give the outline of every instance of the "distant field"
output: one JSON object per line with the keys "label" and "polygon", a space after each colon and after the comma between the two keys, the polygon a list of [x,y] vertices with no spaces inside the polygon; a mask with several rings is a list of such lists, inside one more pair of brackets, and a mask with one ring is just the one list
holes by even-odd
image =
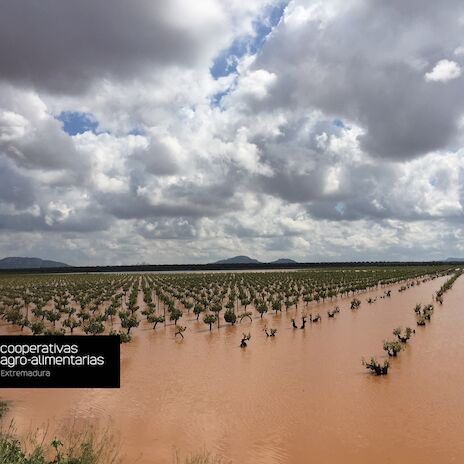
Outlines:
{"label": "distant field", "polygon": [[234,323],[243,318],[274,311],[276,313],[313,302],[331,300],[340,295],[352,296],[366,290],[428,275],[434,276],[451,271],[449,265],[348,268],[324,268],[289,272],[215,273],[144,274],[46,275],[4,275],[0,277],[0,310],[2,319],[25,333],[42,334],[86,333],[90,334],[119,333],[124,341],[128,341],[143,319],[155,325],[182,322],[184,316],[192,313],[214,323]]}

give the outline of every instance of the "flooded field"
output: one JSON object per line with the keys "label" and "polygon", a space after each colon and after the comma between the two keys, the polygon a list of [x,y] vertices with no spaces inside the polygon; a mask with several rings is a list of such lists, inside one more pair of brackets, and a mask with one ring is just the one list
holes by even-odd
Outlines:
{"label": "flooded field", "polygon": [[[341,297],[321,303],[310,302],[310,312],[322,314],[321,323],[307,325],[305,330],[292,329],[291,319],[295,318],[299,327],[304,303],[276,315],[270,311],[261,319],[255,313],[252,322],[246,319],[232,326],[213,327],[212,331],[192,313],[183,315],[187,326],[184,340],[174,338],[174,325],[158,326],[155,332],[145,320],[137,329],[131,343],[122,346],[122,376],[120,390],[39,390],[2,390],[2,398],[13,402],[9,416],[14,419],[19,432],[37,428],[54,430],[64,423],[82,420],[107,424],[119,435],[124,463],[171,463],[174,450],[184,454],[206,449],[234,463],[316,463],[321,464],[464,463],[464,401],[463,396],[464,366],[464,277],[460,277],[445,295],[443,305],[436,305],[434,317],[426,327],[417,327],[413,309],[416,303],[432,303],[432,296],[450,276],[443,276],[398,293],[401,284],[360,293],[361,307],[356,311],[350,310],[351,297]],[[361,358],[376,355],[379,360],[387,359],[381,345],[395,327],[409,325],[417,330],[399,357],[392,360],[389,376],[373,377],[361,364]],[[250,332],[251,338],[246,349],[239,348],[242,332]],[[367,298],[383,295],[389,287],[393,296],[367,304]],[[327,311],[337,305],[342,309],[334,318],[327,318]],[[278,329],[276,337],[265,337],[264,327]]]}

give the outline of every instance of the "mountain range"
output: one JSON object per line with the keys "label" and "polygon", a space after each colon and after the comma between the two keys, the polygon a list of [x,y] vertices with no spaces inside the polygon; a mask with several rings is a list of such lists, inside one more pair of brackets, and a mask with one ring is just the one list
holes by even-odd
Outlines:
{"label": "mountain range", "polygon": [[[44,260],[39,258],[23,257],[7,257],[0,260],[0,270],[17,269],[29,269],[52,268],[59,268],[72,267],[65,263],[49,260]],[[297,261],[287,258],[282,258],[269,262],[262,262],[244,255],[241,255],[230,258],[220,260],[209,264],[270,264],[275,265],[298,264]],[[445,260],[445,262],[464,262],[464,258],[458,258],[450,257]]]}
{"label": "mountain range", "polygon": [[0,269],[27,269],[48,268],[52,268],[69,267],[69,265],[64,263],[50,260],[43,260],[39,258],[21,257],[7,257],[0,260]]}
{"label": "mountain range", "polygon": [[[220,260],[215,262],[214,264],[261,264],[262,262],[247,256],[239,255],[241,256],[236,256],[231,258],[225,259]],[[291,259],[287,258],[281,258],[274,261],[270,262],[270,264],[297,264],[297,262]]]}

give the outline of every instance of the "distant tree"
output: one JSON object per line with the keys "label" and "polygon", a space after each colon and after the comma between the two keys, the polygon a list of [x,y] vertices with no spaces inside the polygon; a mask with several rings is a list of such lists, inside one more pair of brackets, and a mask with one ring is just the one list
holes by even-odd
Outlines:
{"label": "distant tree", "polygon": [[98,321],[93,318],[91,318],[83,327],[84,332],[92,335],[96,335],[100,334],[104,332],[105,328],[103,323]]}
{"label": "distant tree", "polygon": [[282,311],[282,302],[279,300],[274,300],[272,304],[272,310],[277,314],[278,311]]}
{"label": "distant tree", "polygon": [[114,305],[110,305],[106,310],[106,314],[110,319],[112,325],[113,323],[113,318],[117,313],[117,307]]}
{"label": "distant tree", "polygon": [[45,328],[44,322],[42,321],[37,321],[30,323],[30,328],[32,332],[33,335],[38,335],[42,334]]}
{"label": "distant tree", "polygon": [[193,309],[194,314],[196,315],[196,319],[198,320],[201,313],[205,312],[205,310],[204,306],[197,304],[196,304]]}
{"label": "distant tree", "polygon": [[308,306],[308,305],[313,299],[312,295],[308,294],[307,294],[303,296],[303,301],[304,301],[306,306]]}
{"label": "distant tree", "polygon": [[401,343],[405,343],[410,339],[412,335],[415,331],[409,327],[406,327],[404,334],[399,326],[398,328],[397,328],[393,331],[393,335],[395,335]]}
{"label": "distant tree", "polygon": [[371,370],[374,374],[379,376],[382,375],[387,375],[388,373],[389,365],[389,361],[385,360],[383,365],[382,365],[378,362],[377,361],[375,357],[371,357],[370,361],[368,361],[362,360],[362,363],[367,369]]}
{"label": "distant tree", "polygon": [[221,304],[217,303],[211,306],[211,311],[215,313],[216,319],[218,326],[218,330],[220,327],[220,316],[219,318],[220,313],[222,310],[223,309]]}
{"label": "distant tree", "polygon": [[154,324],[153,326],[153,330],[155,330],[158,323],[162,323],[165,321],[165,317],[162,315],[150,314],[152,315],[147,316],[147,321],[150,323]]}
{"label": "distant tree", "polygon": [[[127,329],[127,334],[129,335],[132,328],[138,327],[140,322],[139,321],[135,315],[126,315],[121,318],[121,327]],[[121,316],[121,311],[120,314]]]}
{"label": "distant tree", "polygon": [[210,314],[206,314],[203,320],[205,324],[209,325],[210,332],[212,329],[212,323],[213,325],[216,321],[217,317],[213,314],[209,313]]}
{"label": "distant tree", "polygon": [[262,318],[264,314],[268,312],[268,308],[266,304],[267,303],[262,302],[258,304],[256,310],[257,308],[258,313],[260,314],[260,318]]}
{"label": "distant tree", "polygon": [[383,349],[386,351],[389,356],[392,356],[396,357],[398,353],[402,350],[403,346],[401,342],[396,340],[394,341],[389,341],[385,340],[383,345]]}
{"label": "distant tree", "polygon": [[183,313],[180,309],[176,308],[173,308],[170,313],[170,320],[175,322],[175,325],[177,325],[177,321],[182,317]]}
{"label": "distant tree", "polygon": [[46,311],[45,317],[48,321],[52,323],[54,328],[56,326],[56,322],[60,320],[61,316],[61,314],[59,311],[55,310],[48,310],[50,311]]}
{"label": "distant tree", "polygon": [[227,309],[224,314],[224,318],[226,322],[231,324],[233,325],[236,323],[237,317],[233,310],[231,309]]}
{"label": "distant tree", "polygon": [[74,329],[80,326],[80,324],[78,320],[73,317],[72,317],[65,319],[63,322],[63,326],[64,326],[70,329],[70,333],[73,334]]}

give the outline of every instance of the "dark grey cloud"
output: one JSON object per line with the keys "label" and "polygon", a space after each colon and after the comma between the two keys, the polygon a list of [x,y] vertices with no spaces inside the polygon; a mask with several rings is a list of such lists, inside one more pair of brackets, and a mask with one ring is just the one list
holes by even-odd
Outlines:
{"label": "dark grey cloud", "polygon": [[[319,109],[327,114],[354,121],[366,129],[366,134],[361,138],[363,147],[370,155],[398,160],[409,159],[437,149],[446,148],[455,141],[459,118],[464,110],[464,89],[462,77],[446,82],[427,82],[424,77],[440,59],[454,60],[462,64],[462,57],[454,55],[454,50],[462,43],[464,5],[458,0],[447,0],[439,3],[430,1],[412,2],[358,2],[348,3],[335,12],[335,17],[323,22],[318,17],[298,25],[295,19],[282,22],[266,44],[254,65],[254,69],[263,68],[277,75],[277,82],[266,102],[268,110],[276,107]],[[295,5],[310,6],[311,1],[295,1]]]}
{"label": "dark grey cloud", "polygon": [[183,204],[175,200],[152,204],[147,198],[121,194],[96,194],[95,197],[103,206],[108,213],[119,219],[129,220],[130,219],[137,219],[173,217],[188,217],[193,218],[206,216],[213,213],[206,208],[191,203]]}
{"label": "dark grey cloud", "polygon": [[0,157],[0,201],[14,205],[16,208],[21,209],[27,208],[33,205],[35,196],[34,193],[35,180],[20,173],[11,162],[3,157]]}
{"label": "dark grey cloud", "polygon": [[280,198],[291,203],[304,203],[320,196],[324,186],[324,180],[319,169],[316,169],[310,173],[304,175],[297,172],[284,171],[277,172],[272,176],[261,176],[256,179],[255,186],[259,186],[261,191]]}
{"label": "dark grey cloud", "polygon": [[63,219],[58,220],[58,216],[53,217],[42,214],[37,215],[30,213],[6,214],[0,214],[0,230],[6,231],[29,232],[60,232],[64,233],[73,232],[77,232],[81,234],[88,234],[89,232],[104,231],[111,228],[112,218],[101,214],[97,214],[86,211],[79,211]]}
{"label": "dark grey cloud", "polygon": [[127,193],[106,193],[96,192],[94,198],[106,212],[120,219],[141,219],[172,218],[176,217],[192,219],[206,217],[217,217],[229,211],[237,211],[242,208],[240,201],[234,197],[235,189],[230,185],[220,183],[204,186],[200,186],[192,182],[185,181],[161,188],[162,198],[150,201],[150,192],[142,195],[138,194],[140,184]]}
{"label": "dark grey cloud", "polygon": [[43,0],[39,2],[31,0],[1,0],[0,5],[0,78],[35,86],[53,92],[72,93],[81,91],[91,85],[95,79],[108,78],[128,79],[156,65],[193,66],[211,46],[210,35],[221,32],[221,18],[211,18],[206,11],[189,24],[185,21],[176,22],[175,18],[189,13],[181,10],[182,2],[167,2],[147,0],[115,0],[110,3],[102,0]]}
{"label": "dark grey cloud", "polygon": [[[30,134],[15,141],[11,141],[6,143],[0,143],[0,151],[11,159],[19,166],[31,169],[41,169],[49,171],[56,171],[65,170],[70,172],[75,179],[82,179],[81,173],[89,169],[88,161],[86,157],[76,151],[74,146],[69,137],[63,133],[60,126],[57,121],[50,120],[33,129]],[[67,182],[71,181],[69,177],[65,181]]]}
{"label": "dark grey cloud", "polygon": [[149,146],[143,150],[137,150],[128,161],[129,167],[140,171],[158,176],[165,176],[179,174],[179,167],[174,153],[166,145],[155,139],[156,140],[151,140]]}

